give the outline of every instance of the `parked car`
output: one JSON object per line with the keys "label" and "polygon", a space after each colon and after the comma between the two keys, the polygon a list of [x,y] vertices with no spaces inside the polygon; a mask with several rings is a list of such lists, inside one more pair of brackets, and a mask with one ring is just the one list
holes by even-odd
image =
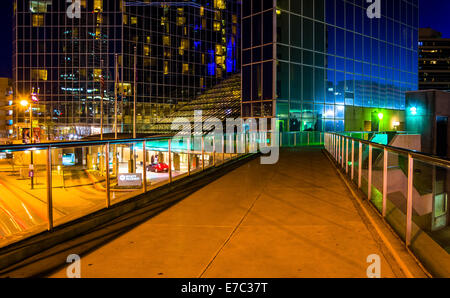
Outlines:
{"label": "parked car", "polygon": [[158,173],[164,172],[168,172],[169,170],[169,166],[166,164],[161,162],[159,163],[152,164],[147,166],[147,171]]}

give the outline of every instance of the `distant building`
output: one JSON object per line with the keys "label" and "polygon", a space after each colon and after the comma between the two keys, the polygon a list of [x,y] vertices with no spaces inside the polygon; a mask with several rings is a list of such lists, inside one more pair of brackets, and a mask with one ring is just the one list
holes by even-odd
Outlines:
{"label": "distant building", "polygon": [[[243,1],[242,25],[243,45],[242,60],[242,113],[244,117],[279,118],[278,124],[280,131],[314,131],[377,130],[381,126],[383,130],[396,130],[404,120],[405,92],[418,89],[418,0],[394,0],[382,1],[381,18],[368,18],[367,11],[371,4],[367,1],[319,0],[301,1],[297,0]],[[384,116],[381,122],[378,116],[381,112]]]}
{"label": "distant building", "polygon": [[450,157],[450,129],[449,125],[450,113],[450,93],[438,90],[423,90],[425,91],[406,92],[406,131],[413,134],[420,134],[422,147],[421,151],[430,154],[446,157]]}
{"label": "distant building", "polygon": [[10,78],[0,78],[0,143],[3,143],[15,133],[14,128],[13,100],[13,89],[12,82]]}
{"label": "distant building", "polygon": [[[239,42],[240,6],[237,0],[191,1],[82,0],[80,19],[67,13],[70,3],[62,0],[15,0],[13,70],[18,98],[27,97],[34,93],[40,101],[33,110],[33,117],[43,132],[51,137],[82,136],[99,133],[101,120],[101,96],[103,92],[103,113],[104,133],[113,132],[115,108],[115,89],[119,92],[118,107],[118,132],[130,133],[133,128],[134,102],[134,87],[137,91],[136,118],[138,133],[146,133],[151,125],[158,122],[172,112],[178,105],[189,102],[207,90],[240,71],[239,58]],[[134,74],[134,51],[137,47],[137,75]],[[115,54],[119,55],[119,71],[115,72]],[[116,74],[122,82],[115,86]]]}
{"label": "distant building", "polygon": [[442,34],[430,28],[421,28],[419,31],[419,90],[426,90],[432,89],[439,90],[450,90],[450,38],[442,38]]}

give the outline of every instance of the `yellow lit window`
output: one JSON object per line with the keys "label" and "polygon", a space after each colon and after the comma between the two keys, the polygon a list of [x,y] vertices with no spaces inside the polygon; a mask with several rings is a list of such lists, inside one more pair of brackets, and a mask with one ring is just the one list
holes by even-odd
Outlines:
{"label": "yellow lit window", "polygon": [[185,24],[186,22],[186,18],[184,17],[177,17],[177,22],[175,23],[179,26],[181,26]]}
{"label": "yellow lit window", "polygon": [[189,64],[184,63],[182,66],[182,73],[184,74],[188,74],[189,72]]}
{"label": "yellow lit window", "polygon": [[169,73],[169,65],[168,61],[164,61],[164,75],[170,74]]}
{"label": "yellow lit window", "polygon": [[163,45],[166,46],[170,46],[170,37],[168,36],[163,36]]}
{"label": "yellow lit window", "polygon": [[218,9],[226,9],[226,5],[225,0],[214,0],[214,7]]}
{"label": "yellow lit window", "polygon": [[131,25],[137,25],[137,21],[138,23],[137,18],[138,17],[131,17],[130,20]]}
{"label": "yellow lit window", "polygon": [[32,21],[33,27],[39,27],[44,26],[44,15],[38,14],[36,14],[32,16]]}
{"label": "yellow lit window", "polygon": [[220,22],[214,21],[214,31],[219,31],[221,30],[221,26]]}
{"label": "yellow lit window", "polygon": [[123,24],[128,25],[128,16],[124,14],[123,17]]}
{"label": "yellow lit window", "polygon": [[48,75],[47,70],[43,69],[33,69],[31,73],[32,80],[38,80],[47,81]]}
{"label": "yellow lit window", "polygon": [[93,74],[94,77],[94,81],[99,82],[102,74],[102,70],[100,69],[94,69]]}
{"label": "yellow lit window", "polygon": [[103,11],[103,0],[94,0],[94,11]]}
{"label": "yellow lit window", "polygon": [[144,55],[146,56],[150,56],[150,47],[148,45],[144,45],[143,49],[144,51]]}

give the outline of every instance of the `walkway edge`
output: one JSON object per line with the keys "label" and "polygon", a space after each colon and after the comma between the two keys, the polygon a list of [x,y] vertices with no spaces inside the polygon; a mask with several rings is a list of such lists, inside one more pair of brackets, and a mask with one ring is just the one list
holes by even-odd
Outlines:
{"label": "walkway edge", "polygon": [[[356,193],[354,189],[349,183],[346,177],[342,173],[336,166],[335,162],[330,158],[328,152],[323,151],[323,152],[339,175],[341,179],[349,190],[357,202],[359,206],[366,216],[389,251],[408,279],[409,278],[416,278],[411,272],[408,267],[393,247],[391,243],[382,231],[380,227],[367,209],[364,205],[360,196]],[[411,250],[406,249],[408,253],[414,260],[421,269],[427,276],[431,277],[431,276],[419,261],[410,251]],[[390,227],[386,227],[390,230],[391,232]]]}

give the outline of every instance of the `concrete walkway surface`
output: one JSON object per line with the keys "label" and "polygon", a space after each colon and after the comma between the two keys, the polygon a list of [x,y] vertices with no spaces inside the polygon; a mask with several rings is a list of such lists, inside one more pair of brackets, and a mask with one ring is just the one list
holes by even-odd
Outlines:
{"label": "concrete walkway surface", "polygon": [[[191,195],[176,205],[81,258],[81,277],[168,277],[191,278],[201,277],[222,278],[286,278],[309,277],[367,277],[367,256],[374,254],[381,256],[381,277],[405,277],[402,271],[362,214],[352,196],[320,148],[288,149],[282,151],[279,163],[272,165],[261,165],[258,158],[229,173]],[[66,277],[66,268],[62,268],[49,277]]]}

